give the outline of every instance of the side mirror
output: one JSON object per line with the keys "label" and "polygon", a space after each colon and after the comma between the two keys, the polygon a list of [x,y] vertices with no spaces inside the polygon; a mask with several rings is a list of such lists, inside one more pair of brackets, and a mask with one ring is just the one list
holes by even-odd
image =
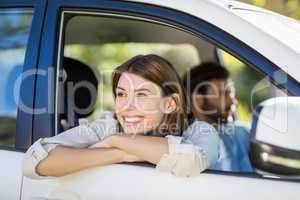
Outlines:
{"label": "side mirror", "polygon": [[279,176],[300,176],[300,97],[278,97],[265,101],[259,105],[254,114],[251,132],[250,145],[250,159],[254,167],[258,173],[267,174],[273,174]]}

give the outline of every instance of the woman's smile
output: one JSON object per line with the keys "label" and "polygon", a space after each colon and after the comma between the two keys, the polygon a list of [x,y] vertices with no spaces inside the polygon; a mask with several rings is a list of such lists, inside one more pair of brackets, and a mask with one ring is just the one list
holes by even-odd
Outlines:
{"label": "woman's smile", "polygon": [[131,73],[123,72],[123,74],[121,75],[116,88],[116,98],[115,102],[116,108],[116,114],[119,121],[125,133],[138,134],[143,134],[155,129],[158,126],[162,119],[164,114],[160,107],[160,103],[162,100],[162,89],[156,84],[140,76]]}
{"label": "woman's smile", "polygon": [[144,117],[139,115],[123,115],[122,117],[126,125],[135,125],[140,123],[144,121]]}
{"label": "woman's smile", "polygon": [[120,116],[121,120],[122,121],[120,121],[122,125],[125,132],[126,133],[133,133],[131,134],[141,133],[145,132],[145,129],[147,125],[146,121],[147,121],[144,116],[136,114],[121,114]]}

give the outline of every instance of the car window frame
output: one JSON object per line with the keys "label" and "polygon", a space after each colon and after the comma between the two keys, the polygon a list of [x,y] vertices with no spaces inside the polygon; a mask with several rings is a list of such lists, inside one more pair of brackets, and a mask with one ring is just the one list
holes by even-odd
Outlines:
{"label": "car window frame", "polygon": [[10,0],[1,0],[0,5],[1,8],[8,8],[25,7],[34,7],[35,3],[35,1],[33,0],[16,0],[12,1]]}
{"label": "car window frame", "polygon": [[[50,98],[37,98],[34,105],[43,106],[50,104],[53,110],[57,103],[57,93],[56,89],[58,73],[57,72],[61,64],[60,58],[62,57],[63,47],[63,39],[65,23],[63,16],[63,10],[74,11],[87,11],[101,13],[107,13],[123,15],[129,17],[145,18],[163,23],[168,25],[177,27],[194,34],[202,39],[205,39],[217,47],[222,49],[261,73],[269,77],[272,83],[287,91],[292,95],[300,96],[300,83],[294,79],[261,54],[238,39],[228,33],[204,20],[187,14],[180,11],[143,3],[120,1],[101,1],[69,0],[51,0],[47,9],[44,32],[47,32],[42,42],[40,61],[41,68],[46,69],[51,66],[54,67],[55,75],[37,78],[38,96],[45,96],[50,93]],[[42,137],[47,137],[54,136],[57,129],[55,125],[56,121],[56,113],[48,113],[35,118],[34,123],[34,129],[33,137],[34,141]],[[256,174],[251,175],[240,173],[213,171],[209,171],[214,174],[218,174],[252,178],[264,178]],[[281,84],[276,83],[275,70],[287,77],[287,82]],[[51,81],[50,91],[46,91],[42,89],[46,83],[46,79]],[[55,27],[49,28],[55,23]],[[45,49],[48,43],[47,50]]]}

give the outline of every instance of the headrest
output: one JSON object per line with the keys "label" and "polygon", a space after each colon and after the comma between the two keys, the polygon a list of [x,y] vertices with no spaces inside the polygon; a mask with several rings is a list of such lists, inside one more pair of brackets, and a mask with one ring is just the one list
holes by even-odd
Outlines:
{"label": "headrest", "polygon": [[71,112],[76,115],[77,118],[81,118],[85,117],[89,115],[93,112],[94,108],[96,102],[97,94],[98,81],[93,71],[90,67],[83,63],[77,60],[68,57],[64,57],[63,67],[64,71],[63,93],[65,105],[64,106],[64,112],[61,117],[66,118]]}

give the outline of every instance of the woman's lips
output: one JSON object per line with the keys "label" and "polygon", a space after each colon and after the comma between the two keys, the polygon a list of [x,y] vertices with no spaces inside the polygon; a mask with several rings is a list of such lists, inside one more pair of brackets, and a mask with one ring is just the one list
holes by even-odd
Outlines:
{"label": "woman's lips", "polygon": [[123,118],[124,122],[128,125],[134,125],[139,123],[143,121],[144,119],[144,117],[140,116],[123,116]]}

